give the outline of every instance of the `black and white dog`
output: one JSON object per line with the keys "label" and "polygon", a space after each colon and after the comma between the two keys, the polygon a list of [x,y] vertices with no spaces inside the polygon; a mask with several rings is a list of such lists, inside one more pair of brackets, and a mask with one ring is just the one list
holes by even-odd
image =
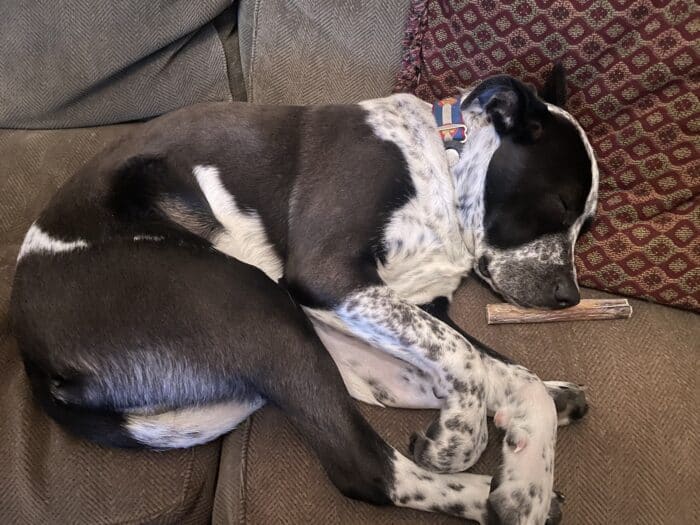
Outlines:
{"label": "black and white dog", "polygon": [[[192,107],[152,120],[93,159],[61,189],[28,232],[19,254],[12,299],[12,316],[19,345],[34,392],[49,414],[75,434],[113,446],[162,448],[189,447],[221,436],[268,402],[281,408],[313,447],[333,483],[346,495],[369,502],[438,511],[486,522],[541,524],[558,518],[557,496],[552,491],[556,427],[582,416],[586,408],[584,395],[574,383],[546,382],[462,332],[447,316],[448,302],[463,277],[472,270],[510,302],[555,309],[579,302],[572,255],[575,240],[596,207],[598,171],[591,147],[579,124],[563,109],[563,76],[558,69],[541,98],[507,75],[490,78],[461,96],[459,106],[466,137],[459,153],[447,152],[429,104],[405,93],[353,105],[286,107],[222,103]],[[440,408],[440,415],[427,431],[413,435],[410,460],[388,445],[361,416],[350,398],[393,407]],[[487,413],[505,432],[500,478],[462,473],[476,462],[487,443]]]}

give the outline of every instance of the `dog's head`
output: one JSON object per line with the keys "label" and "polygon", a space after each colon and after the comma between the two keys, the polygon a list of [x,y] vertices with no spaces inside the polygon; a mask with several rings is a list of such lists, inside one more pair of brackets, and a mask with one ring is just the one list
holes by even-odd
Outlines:
{"label": "dog's head", "polygon": [[542,94],[538,96],[525,85],[509,76],[493,77],[481,83],[463,99],[462,109],[478,106],[488,117],[500,140],[489,162],[484,184],[483,216],[475,250],[475,272],[506,300],[524,306],[546,308],[562,308],[577,304],[580,298],[573,258],[574,244],[585,223],[590,223],[597,203],[598,170],[591,146],[579,124],[563,108],[565,96],[565,82],[563,69],[556,67]]}

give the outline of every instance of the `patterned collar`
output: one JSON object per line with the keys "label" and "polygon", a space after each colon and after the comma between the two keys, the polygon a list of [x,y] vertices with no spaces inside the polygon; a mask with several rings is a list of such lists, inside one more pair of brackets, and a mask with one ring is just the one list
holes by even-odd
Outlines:
{"label": "patterned collar", "polygon": [[466,141],[466,127],[463,120],[460,105],[461,101],[459,96],[446,98],[432,103],[432,111],[441,137],[447,149],[455,149],[460,153],[462,144]]}

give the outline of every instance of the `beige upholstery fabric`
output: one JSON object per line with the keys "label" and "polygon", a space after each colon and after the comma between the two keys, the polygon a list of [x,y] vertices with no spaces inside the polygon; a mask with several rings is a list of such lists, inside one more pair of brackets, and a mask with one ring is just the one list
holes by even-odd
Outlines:
{"label": "beige upholstery fabric", "polygon": [[330,2],[326,0],[243,0],[239,10],[242,63],[249,101],[260,103],[289,104],[340,103],[381,96],[390,93],[401,61],[401,41],[409,5],[408,0],[355,0],[347,2]]}

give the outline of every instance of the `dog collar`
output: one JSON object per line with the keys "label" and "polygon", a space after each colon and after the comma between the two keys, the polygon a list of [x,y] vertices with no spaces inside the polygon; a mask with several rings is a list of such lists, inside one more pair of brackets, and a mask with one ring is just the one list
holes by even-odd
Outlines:
{"label": "dog collar", "polygon": [[440,134],[446,149],[453,149],[460,153],[463,144],[466,140],[466,126],[464,123],[460,106],[461,102],[460,97],[450,97],[434,102],[432,105],[433,114]]}

